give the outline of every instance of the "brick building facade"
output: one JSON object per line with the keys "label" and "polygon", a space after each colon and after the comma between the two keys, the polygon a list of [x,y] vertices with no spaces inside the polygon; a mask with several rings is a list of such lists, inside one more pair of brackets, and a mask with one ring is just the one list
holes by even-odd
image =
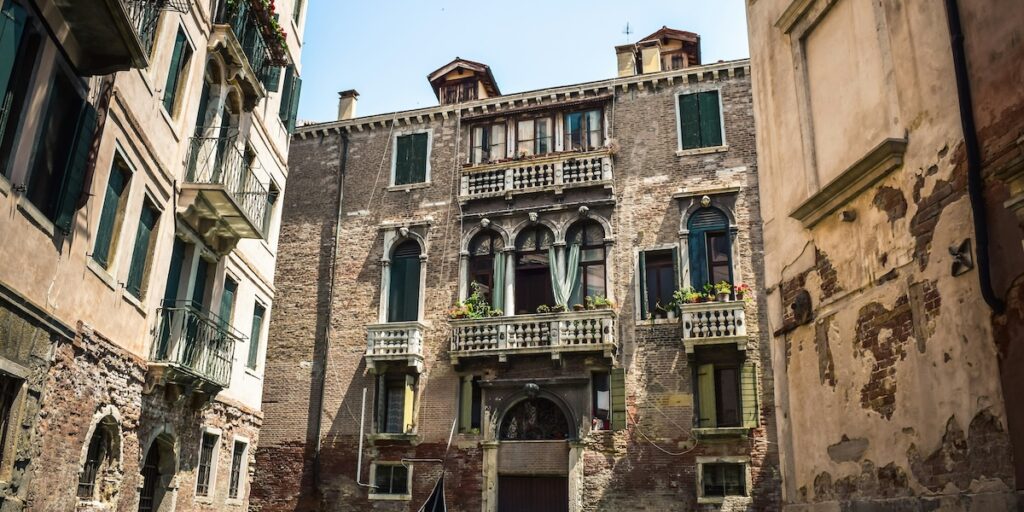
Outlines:
{"label": "brick building facade", "polygon": [[720,301],[669,305],[674,290],[724,280],[762,290],[761,237],[749,63],[745,60],[700,65],[699,37],[665,28],[636,44],[618,48],[619,78],[502,96],[487,65],[458,59],[429,76],[441,106],[352,119],[355,91],[342,92],[338,121],[301,126],[292,140],[278,263],[278,312],[272,327],[252,507],[259,510],[416,510],[428,496],[444,468],[448,503],[451,510],[771,510],[778,505],[779,474],[774,427],[773,373],[760,301],[748,291],[745,301],[727,293]]}

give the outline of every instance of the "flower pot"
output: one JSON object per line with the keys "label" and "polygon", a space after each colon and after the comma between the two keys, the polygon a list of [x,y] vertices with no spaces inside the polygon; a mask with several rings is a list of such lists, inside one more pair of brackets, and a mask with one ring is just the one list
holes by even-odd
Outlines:
{"label": "flower pot", "polygon": [[745,292],[736,292],[736,300],[742,301],[743,299],[744,301],[745,293]]}
{"label": "flower pot", "polygon": [[610,305],[606,304],[602,304],[600,305],[595,305],[596,309],[609,309],[610,307]]}
{"label": "flower pot", "polygon": [[729,300],[729,295],[731,295],[727,292],[719,292],[717,295],[717,300],[723,302],[725,302]]}
{"label": "flower pot", "polygon": [[585,307],[582,305],[573,305],[573,311],[580,312],[580,311],[584,311]]}
{"label": "flower pot", "polygon": [[674,310],[670,310],[667,312],[667,316],[668,320],[674,320],[676,317],[676,313]]}

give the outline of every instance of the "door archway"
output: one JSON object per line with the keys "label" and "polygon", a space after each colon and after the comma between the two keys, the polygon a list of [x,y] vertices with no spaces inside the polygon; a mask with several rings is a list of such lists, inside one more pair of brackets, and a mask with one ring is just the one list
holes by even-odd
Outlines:
{"label": "door archway", "polygon": [[498,512],[569,512],[569,465],[570,453],[568,440],[576,437],[570,415],[554,400],[541,396],[533,396],[513,403],[502,416],[497,433],[500,444],[498,451]]}

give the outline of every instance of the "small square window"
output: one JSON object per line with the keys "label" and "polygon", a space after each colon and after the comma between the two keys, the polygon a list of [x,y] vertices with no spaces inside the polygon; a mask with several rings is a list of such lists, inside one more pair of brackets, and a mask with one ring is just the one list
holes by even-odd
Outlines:
{"label": "small square window", "polygon": [[723,132],[718,90],[679,95],[678,104],[680,139],[680,149],[684,150],[719,146],[723,146]]}
{"label": "small square window", "polygon": [[706,463],[701,465],[702,469],[702,498],[720,498],[728,496],[746,496],[746,475],[745,464],[739,463]]}
{"label": "small square window", "polygon": [[410,494],[409,487],[409,468],[400,464],[375,464],[374,473],[375,473],[373,494],[382,495],[398,496]]}

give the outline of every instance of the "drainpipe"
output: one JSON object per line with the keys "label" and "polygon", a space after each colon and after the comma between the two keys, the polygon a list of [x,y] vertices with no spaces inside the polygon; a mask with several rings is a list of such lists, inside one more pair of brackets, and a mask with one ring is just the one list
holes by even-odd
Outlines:
{"label": "drainpipe", "polygon": [[321,434],[326,383],[327,367],[331,342],[331,328],[333,317],[333,310],[336,270],[343,206],[343,190],[349,140],[347,134],[344,130],[340,130],[341,142],[338,177],[337,181],[338,193],[336,203],[336,220],[330,269],[329,298],[324,336],[324,349],[319,380],[317,415],[314,420],[316,434],[313,473],[315,489],[321,489]]}
{"label": "drainpipe", "polygon": [[991,283],[989,248],[989,236],[981,170],[981,157],[980,146],[976,131],[971,92],[964,47],[964,39],[957,0],[945,0],[956,83],[959,108],[967,159],[967,187],[971,205],[974,227],[977,240],[978,272],[982,296],[987,304],[995,313],[1000,314],[1005,310],[1005,303],[997,297]]}

